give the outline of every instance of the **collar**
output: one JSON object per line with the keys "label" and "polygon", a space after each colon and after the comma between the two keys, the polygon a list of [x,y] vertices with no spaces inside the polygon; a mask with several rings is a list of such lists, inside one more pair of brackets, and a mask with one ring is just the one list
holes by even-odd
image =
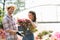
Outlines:
{"label": "collar", "polygon": [[12,14],[11,16],[7,15],[7,17],[12,18]]}

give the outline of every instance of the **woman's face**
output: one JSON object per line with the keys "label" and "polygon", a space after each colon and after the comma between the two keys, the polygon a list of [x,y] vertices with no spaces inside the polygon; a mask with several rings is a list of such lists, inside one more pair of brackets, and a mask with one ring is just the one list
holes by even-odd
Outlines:
{"label": "woman's face", "polygon": [[33,20],[34,17],[33,17],[32,13],[29,13],[28,15],[29,19]]}

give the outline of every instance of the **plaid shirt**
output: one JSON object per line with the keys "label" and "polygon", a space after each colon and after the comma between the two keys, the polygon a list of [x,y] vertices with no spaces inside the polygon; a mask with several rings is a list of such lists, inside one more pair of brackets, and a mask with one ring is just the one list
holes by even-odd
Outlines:
{"label": "plaid shirt", "polygon": [[[16,30],[16,28],[14,18],[7,15],[3,18],[3,27],[5,31],[10,29],[11,30]],[[11,35],[10,33],[6,32],[6,40],[17,40],[17,35]]]}

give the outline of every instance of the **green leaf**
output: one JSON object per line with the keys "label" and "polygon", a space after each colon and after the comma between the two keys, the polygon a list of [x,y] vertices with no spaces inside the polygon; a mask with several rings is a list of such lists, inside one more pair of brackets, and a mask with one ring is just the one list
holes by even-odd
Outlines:
{"label": "green leaf", "polygon": [[45,35],[49,34],[49,32],[47,31],[43,31],[42,34]]}

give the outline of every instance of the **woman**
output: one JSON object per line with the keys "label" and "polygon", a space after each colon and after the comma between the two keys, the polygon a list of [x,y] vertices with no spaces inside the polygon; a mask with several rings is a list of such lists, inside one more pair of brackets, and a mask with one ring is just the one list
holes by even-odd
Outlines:
{"label": "woman", "polygon": [[28,16],[30,20],[31,20],[34,27],[36,27],[36,23],[35,25],[36,21],[36,13],[33,11],[29,11],[29,12]]}
{"label": "woman", "polygon": [[[16,33],[24,38],[21,39],[24,40],[34,40],[34,37],[33,32],[30,31],[32,30],[28,29],[32,27],[30,26],[26,27],[28,26],[25,27],[20,25],[22,24],[19,24],[18,28],[19,32]],[[31,11],[30,10],[28,16],[30,20],[26,22],[29,22],[31,19],[31,22],[30,22],[34,29],[34,27],[36,27],[34,23],[35,21],[36,23],[36,16],[35,12]],[[22,32],[23,30],[24,35],[21,34]],[[20,20],[21,22],[19,23],[23,22],[20,18]],[[20,31],[21,33],[19,33]]]}
{"label": "woman", "polygon": [[[34,40],[34,35],[31,31],[30,33],[30,30],[27,30],[25,35],[22,40]],[[36,16],[35,12],[31,11],[30,10],[28,16],[31,21],[33,21],[30,23],[32,23],[32,24],[35,28],[35,24],[33,23],[32,22],[36,22]]]}

